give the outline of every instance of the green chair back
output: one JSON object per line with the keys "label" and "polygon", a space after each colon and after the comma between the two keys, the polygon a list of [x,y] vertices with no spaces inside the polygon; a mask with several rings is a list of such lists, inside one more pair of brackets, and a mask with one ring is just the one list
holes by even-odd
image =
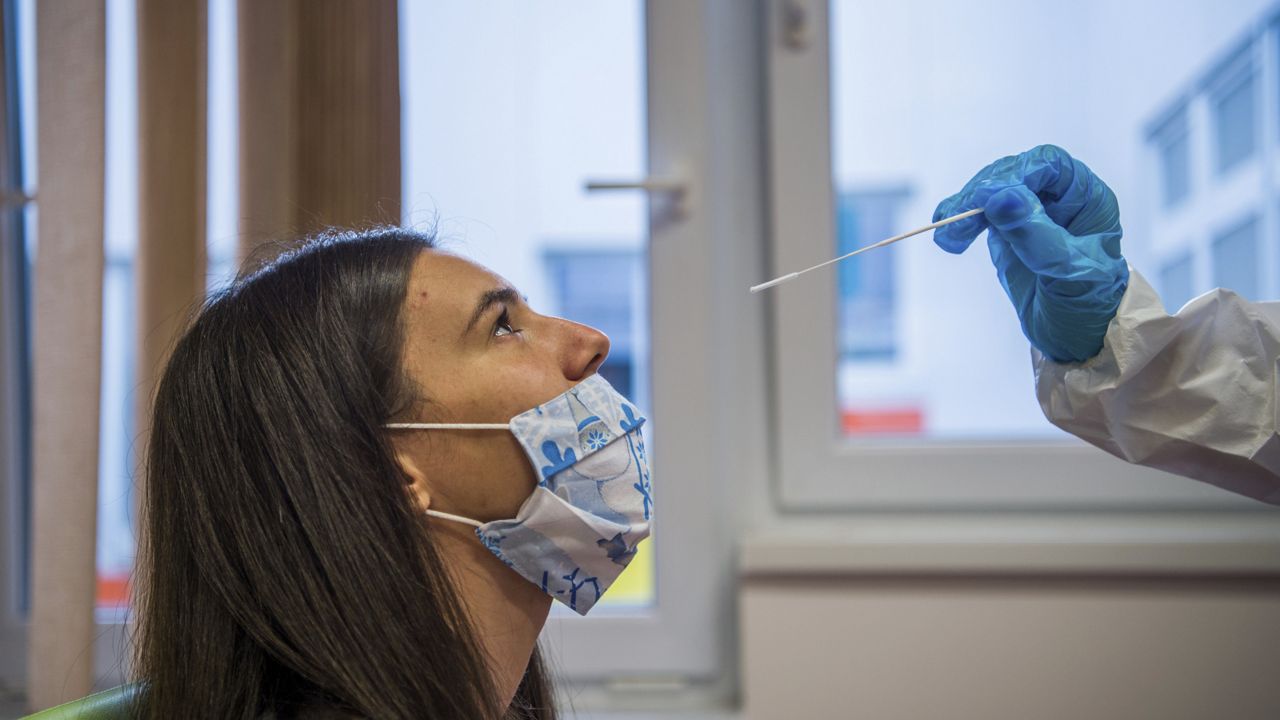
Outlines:
{"label": "green chair back", "polygon": [[129,720],[131,707],[139,691],[138,683],[131,683],[93,694],[28,716],[23,720]]}

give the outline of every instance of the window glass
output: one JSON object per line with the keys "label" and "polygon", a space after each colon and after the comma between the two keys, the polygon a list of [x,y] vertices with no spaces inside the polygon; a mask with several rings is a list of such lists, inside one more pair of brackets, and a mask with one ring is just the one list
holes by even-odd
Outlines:
{"label": "window glass", "polygon": [[[1258,57],[1274,8],[1264,0],[1223,4],[1188,0],[1165,4],[1157,14],[1142,0],[1084,0],[1070,5],[987,0],[974,5],[931,0],[884,1],[830,0],[831,124],[835,231],[829,257],[930,222],[935,206],[991,161],[1047,143],[1061,146],[1085,163],[1117,193],[1124,222],[1125,256],[1177,299],[1187,295],[1190,278],[1211,276],[1175,268],[1168,283],[1155,259],[1185,256],[1192,238],[1202,242],[1233,220],[1207,199],[1220,185],[1217,170],[1256,154],[1263,121],[1256,109],[1259,71],[1237,71],[1237,79],[1216,79],[1225,59]],[[1069,438],[1046,422],[1035,398],[1027,341],[991,265],[984,234],[960,257],[944,253],[925,234],[861,256],[838,269],[836,408],[847,442],[897,445],[906,440],[1001,442]],[[1280,190],[1263,177],[1236,192],[1275,197]],[[929,41],[903,51],[902,37],[929,37]],[[1069,32],[1043,32],[1042,28],[1069,28]],[[1212,161],[1196,163],[1201,151]]]}
{"label": "window glass", "polygon": [[[894,307],[897,290],[895,274],[896,249],[889,247],[884,251],[856,256],[840,264],[837,271],[840,308],[849,322],[842,324],[839,348],[842,356],[852,362],[884,360],[892,360],[896,350]],[[865,244],[889,236],[892,232],[899,208],[908,195],[907,191],[889,189],[869,192],[850,191],[842,192],[837,199],[838,229],[838,253],[843,255]]]}
{"label": "window glass", "polygon": [[97,519],[97,604],[102,610],[123,609],[128,603],[128,582],[135,550],[133,494],[136,458],[133,452],[136,434],[134,364],[137,344],[134,271],[138,226],[137,208],[136,67],[134,8],[133,0],[108,0],[107,4],[104,223],[106,264],[104,273],[102,372],[100,411],[98,514]]}
{"label": "window glass", "polygon": [[1214,239],[1212,246],[1213,282],[1215,286],[1233,290],[1248,299],[1255,300],[1259,298],[1258,293],[1259,260],[1258,255],[1258,224],[1256,219],[1251,218],[1236,227],[1224,232]]}
{"label": "window glass", "polygon": [[207,0],[207,37],[208,57],[207,76],[208,98],[207,139],[206,286],[210,293],[226,286],[233,280],[238,269],[238,155],[237,132],[238,115],[236,27],[236,0]]}
{"label": "window glass", "polygon": [[603,331],[611,340],[609,358],[599,372],[621,393],[630,398],[641,389],[636,370],[647,352],[639,329],[644,323],[642,302],[647,284],[644,277],[642,256],[637,248],[558,248],[551,244],[543,251],[542,264],[549,281],[550,302],[564,316]]}
{"label": "window glass", "polygon": [[[446,246],[492,268],[522,290],[536,310],[598,327],[611,337],[611,353],[600,373],[644,409],[649,409],[648,283],[646,279],[647,205],[640,193],[587,194],[582,187],[589,178],[632,179],[645,176],[645,100],[643,7],[639,1],[600,3],[578,0],[545,4],[503,3],[501,13],[486,5],[459,0],[435,3],[401,3],[402,38],[431,38],[430,42],[402,43],[403,165],[405,223],[435,229]],[[651,542],[646,543],[600,604],[611,607],[646,605],[654,600]]]}
{"label": "window glass", "polygon": [[1256,141],[1255,81],[1253,72],[1249,72],[1242,77],[1231,82],[1214,103],[1217,163],[1219,172],[1226,172],[1253,155]]}

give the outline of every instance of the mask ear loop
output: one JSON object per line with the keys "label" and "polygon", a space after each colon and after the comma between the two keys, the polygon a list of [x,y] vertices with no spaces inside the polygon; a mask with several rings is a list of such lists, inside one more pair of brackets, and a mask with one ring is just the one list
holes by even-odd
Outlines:
{"label": "mask ear loop", "polygon": [[510,423],[390,423],[382,426],[388,429],[421,429],[428,430],[432,429],[451,430],[467,429],[486,430],[510,430]]}
{"label": "mask ear loop", "polygon": [[[384,428],[396,430],[403,429],[438,430],[464,430],[468,429],[483,430],[510,430],[510,423],[391,423],[383,425]],[[483,524],[474,520],[460,516],[429,509],[424,512],[429,516],[461,523],[478,528],[482,528]]]}
{"label": "mask ear loop", "polygon": [[428,509],[424,512],[429,516],[435,517],[441,519],[457,522],[472,526],[478,528],[482,528],[483,524],[474,520],[460,516]]}

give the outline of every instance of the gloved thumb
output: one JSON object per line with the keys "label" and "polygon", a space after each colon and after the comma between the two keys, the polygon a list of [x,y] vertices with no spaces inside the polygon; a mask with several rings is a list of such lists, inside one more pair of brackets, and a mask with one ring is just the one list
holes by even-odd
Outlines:
{"label": "gloved thumb", "polygon": [[1073,273],[1073,261],[1076,253],[1070,234],[1048,216],[1039,198],[1027,186],[1019,184],[1001,190],[990,197],[985,205],[984,213],[993,233],[997,233],[1007,242],[1016,255],[1029,270],[1038,275],[1060,278],[1070,277]]}

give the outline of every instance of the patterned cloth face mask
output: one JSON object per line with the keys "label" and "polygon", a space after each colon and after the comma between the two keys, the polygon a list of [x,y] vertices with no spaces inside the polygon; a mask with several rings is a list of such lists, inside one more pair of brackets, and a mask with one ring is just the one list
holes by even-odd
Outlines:
{"label": "patterned cloth face mask", "polygon": [[481,542],[500,560],[555,599],[585,616],[635,555],[637,543],[649,536],[653,512],[650,475],[641,429],[646,419],[599,375],[593,375],[554,399],[512,418],[508,424],[468,423],[397,423],[385,425],[392,429],[452,430],[511,430],[535,468],[540,482],[514,518],[481,523],[464,517],[427,509],[428,516],[473,525]]}

